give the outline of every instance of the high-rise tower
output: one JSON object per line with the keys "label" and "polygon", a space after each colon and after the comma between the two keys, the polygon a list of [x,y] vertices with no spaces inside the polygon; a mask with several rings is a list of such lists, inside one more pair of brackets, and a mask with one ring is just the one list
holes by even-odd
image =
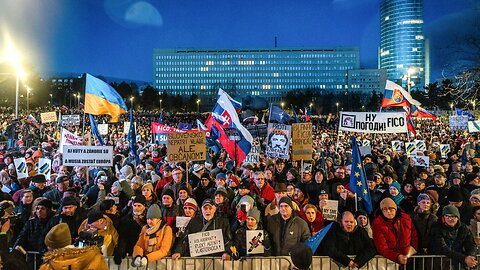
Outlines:
{"label": "high-rise tower", "polygon": [[429,65],[426,61],[428,52],[426,50],[423,23],[423,0],[382,0],[380,6],[380,23],[381,39],[379,55],[379,68],[387,70],[387,79],[400,83],[407,89],[407,82],[410,78],[412,89],[423,90],[423,86],[428,83],[429,73],[428,69]]}

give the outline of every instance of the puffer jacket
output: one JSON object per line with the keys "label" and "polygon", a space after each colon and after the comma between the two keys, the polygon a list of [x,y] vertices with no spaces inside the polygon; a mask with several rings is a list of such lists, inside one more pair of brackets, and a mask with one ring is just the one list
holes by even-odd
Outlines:
{"label": "puffer jacket", "polygon": [[418,248],[418,239],[416,230],[410,216],[399,210],[394,218],[391,220],[386,219],[382,214],[376,217],[372,225],[374,243],[379,254],[392,261],[397,263],[397,258],[400,254],[404,255],[408,254],[409,248],[411,245],[416,251]]}
{"label": "puffer jacket", "polygon": [[162,223],[157,231],[154,237],[156,238],[155,251],[148,253],[147,251],[149,239],[151,238],[146,232],[147,228],[147,224],[143,227],[137,242],[133,250],[133,259],[137,256],[146,256],[149,262],[156,261],[170,254],[170,249],[172,245],[173,234],[171,227],[167,225],[162,221]]}
{"label": "puffer jacket", "polygon": [[118,231],[119,235],[119,241],[114,253],[118,257],[123,259],[127,254],[132,255],[133,253],[133,248],[138,240],[140,234],[144,225],[146,225],[146,218],[144,217],[140,222],[140,224],[134,220],[132,211],[126,216],[125,216],[120,219],[120,223]]}
{"label": "puffer jacket", "polygon": [[[294,245],[300,242],[305,242],[311,235],[310,231],[306,222],[298,216],[294,215],[286,222],[279,213],[275,215],[267,217],[267,230],[270,234],[272,239],[273,245],[272,256],[288,256],[291,249]],[[284,232],[282,236],[282,226],[284,228]]]}
{"label": "puffer jacket", "polygon": [[72,246],[68,246],[60,249],[55,249],[46,253],[43,258],[44,264],[41,265],[40,270],[55,270],[59,269],[82,270],[108,270],[104,257],[102,256],[98,247],[94,246],[90,246],[83,248],[76,248]]}
{"label": "puffer jacket", "polygon": [[37,218],[30,218],[25,224],[17,238],[16,242],[15,242],[14,246],[21,246],[27,251],[35,251],[40,252],[43,248],[43,240],[42,236],[47,226],[48,220],[49,219],[41,220]]}
{"label": "puffer jacket", "polygon": [[466,225],[458,220],[457,224],[453,227],[443,224],[441,220],[434,224],[431,232],[429,252],[431,254],[440,255],[444,255],[452,259],[458,266],[458,263],[464,264],[464,260],[466,256],[476,256],[476,245],[472,233]]}

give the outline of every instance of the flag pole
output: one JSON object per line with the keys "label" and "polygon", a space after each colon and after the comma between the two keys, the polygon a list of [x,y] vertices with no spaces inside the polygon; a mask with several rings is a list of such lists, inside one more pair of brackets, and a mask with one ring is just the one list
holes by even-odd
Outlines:
{"label": "flag pole", "polygon": [[[83,82],[84,86],[83,84],[84,92],[84,101],[83,116],[82,133],[82,137],[84,137],[85,133],[85,125],[86,117],[85,112],[86,102],[85,104],[86,100],[86,74],[83,75],[84,78]],[[83,141],[85,141],[84,139]]]}
{"label": "flag pole", "polygon": [[355,192],[355,211],[358,211],[358,203],[357,192]]}
{"label": "flag pole", "polygon": [[304,161],[305,160],[301,159],[301,180],[303,183],[304,179]]}

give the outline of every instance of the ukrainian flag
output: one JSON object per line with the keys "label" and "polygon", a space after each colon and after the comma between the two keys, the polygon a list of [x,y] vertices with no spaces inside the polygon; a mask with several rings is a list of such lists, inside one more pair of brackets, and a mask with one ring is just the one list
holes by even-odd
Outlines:
{"label": "ukrainian flag", "polygon": [[94,115],[98,115],[107,114],[111,116],[110,122],[118,122],[118,118],[121,114],[126,113],[127,109],[126,105],[122,98],[115,89],[108,84],[101,80],[87,73],[86,75],[85,94],[85,112]]}

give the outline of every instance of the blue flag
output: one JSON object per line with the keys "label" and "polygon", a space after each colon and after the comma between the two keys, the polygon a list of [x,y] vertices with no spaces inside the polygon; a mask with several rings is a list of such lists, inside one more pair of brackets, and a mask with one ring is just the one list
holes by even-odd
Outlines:
{"label": "blue flag", "polygon": [[300,123],[300,121],[298,117],[297,118],[297,114],[293,106],[294,105],[291,105],[292,111],[294,115],[294,120],[295,118],[296,123]]}
{"label": "blue flag", "polygon": [[161,111],[159,117],[158,123],[161,124],[163,124],[163,111]]}
{"label": "blue flag", "polygon": [[465,148],[464,148],[462,153],[461,160],[462,166],[465,166],[468,161],[467,152]]}
{"label": "blue flag", "polygon": [[104,142],[103,143],[103,138],[99,133],[98,129],[97,124],[93,116],[94,115],[88,114],[89,116],[91,127],[92,132],[96,138],[99,142],[100,146],[103,146]]}
{"label": "blue flag", "polygon": [[467,111],[462,110],[458,108],[456,108],[456,111],[457,115],[461,116],[463,115],[468,116],[468,120],[470,121],[474,121],[475,119],[474,115]]}
{"label": "blue flag", "polygon": [[287,113],[278,107],[276,106],[271,106],[269,120],[274,120],[279,122],[280,123],[285,124],[293,119],[292,118],[288,113]]}
{"label": "blue flag", "polygon": [[130,109],[130,126],[129,130],[128,137],[130,152],[133,156],[135,158],[136,164],[136,165],[140,164],[140,160],[138,155],[137,154],[136,137],[135,126],[132,109]]}
{"label": "blue flag", "polygon": [[308,239],[306,240],[305,244],[310,247],[310,248],[312,251],[312,253],[315,253],[319,246],[322,241],[334,222],[332,222],[329,224],[321,230],[319,232]]}
{"label": "blue flag", "polygon": [[359,148],[356,140],[354,136],[351,137],[352,151],[352,165],[349,185],[351,190],[356,193],[359,201],[359,207],[364,210],[371,214],[373,210],[370,193],[367,183],[366,174],[365,170],[362,163]]}

